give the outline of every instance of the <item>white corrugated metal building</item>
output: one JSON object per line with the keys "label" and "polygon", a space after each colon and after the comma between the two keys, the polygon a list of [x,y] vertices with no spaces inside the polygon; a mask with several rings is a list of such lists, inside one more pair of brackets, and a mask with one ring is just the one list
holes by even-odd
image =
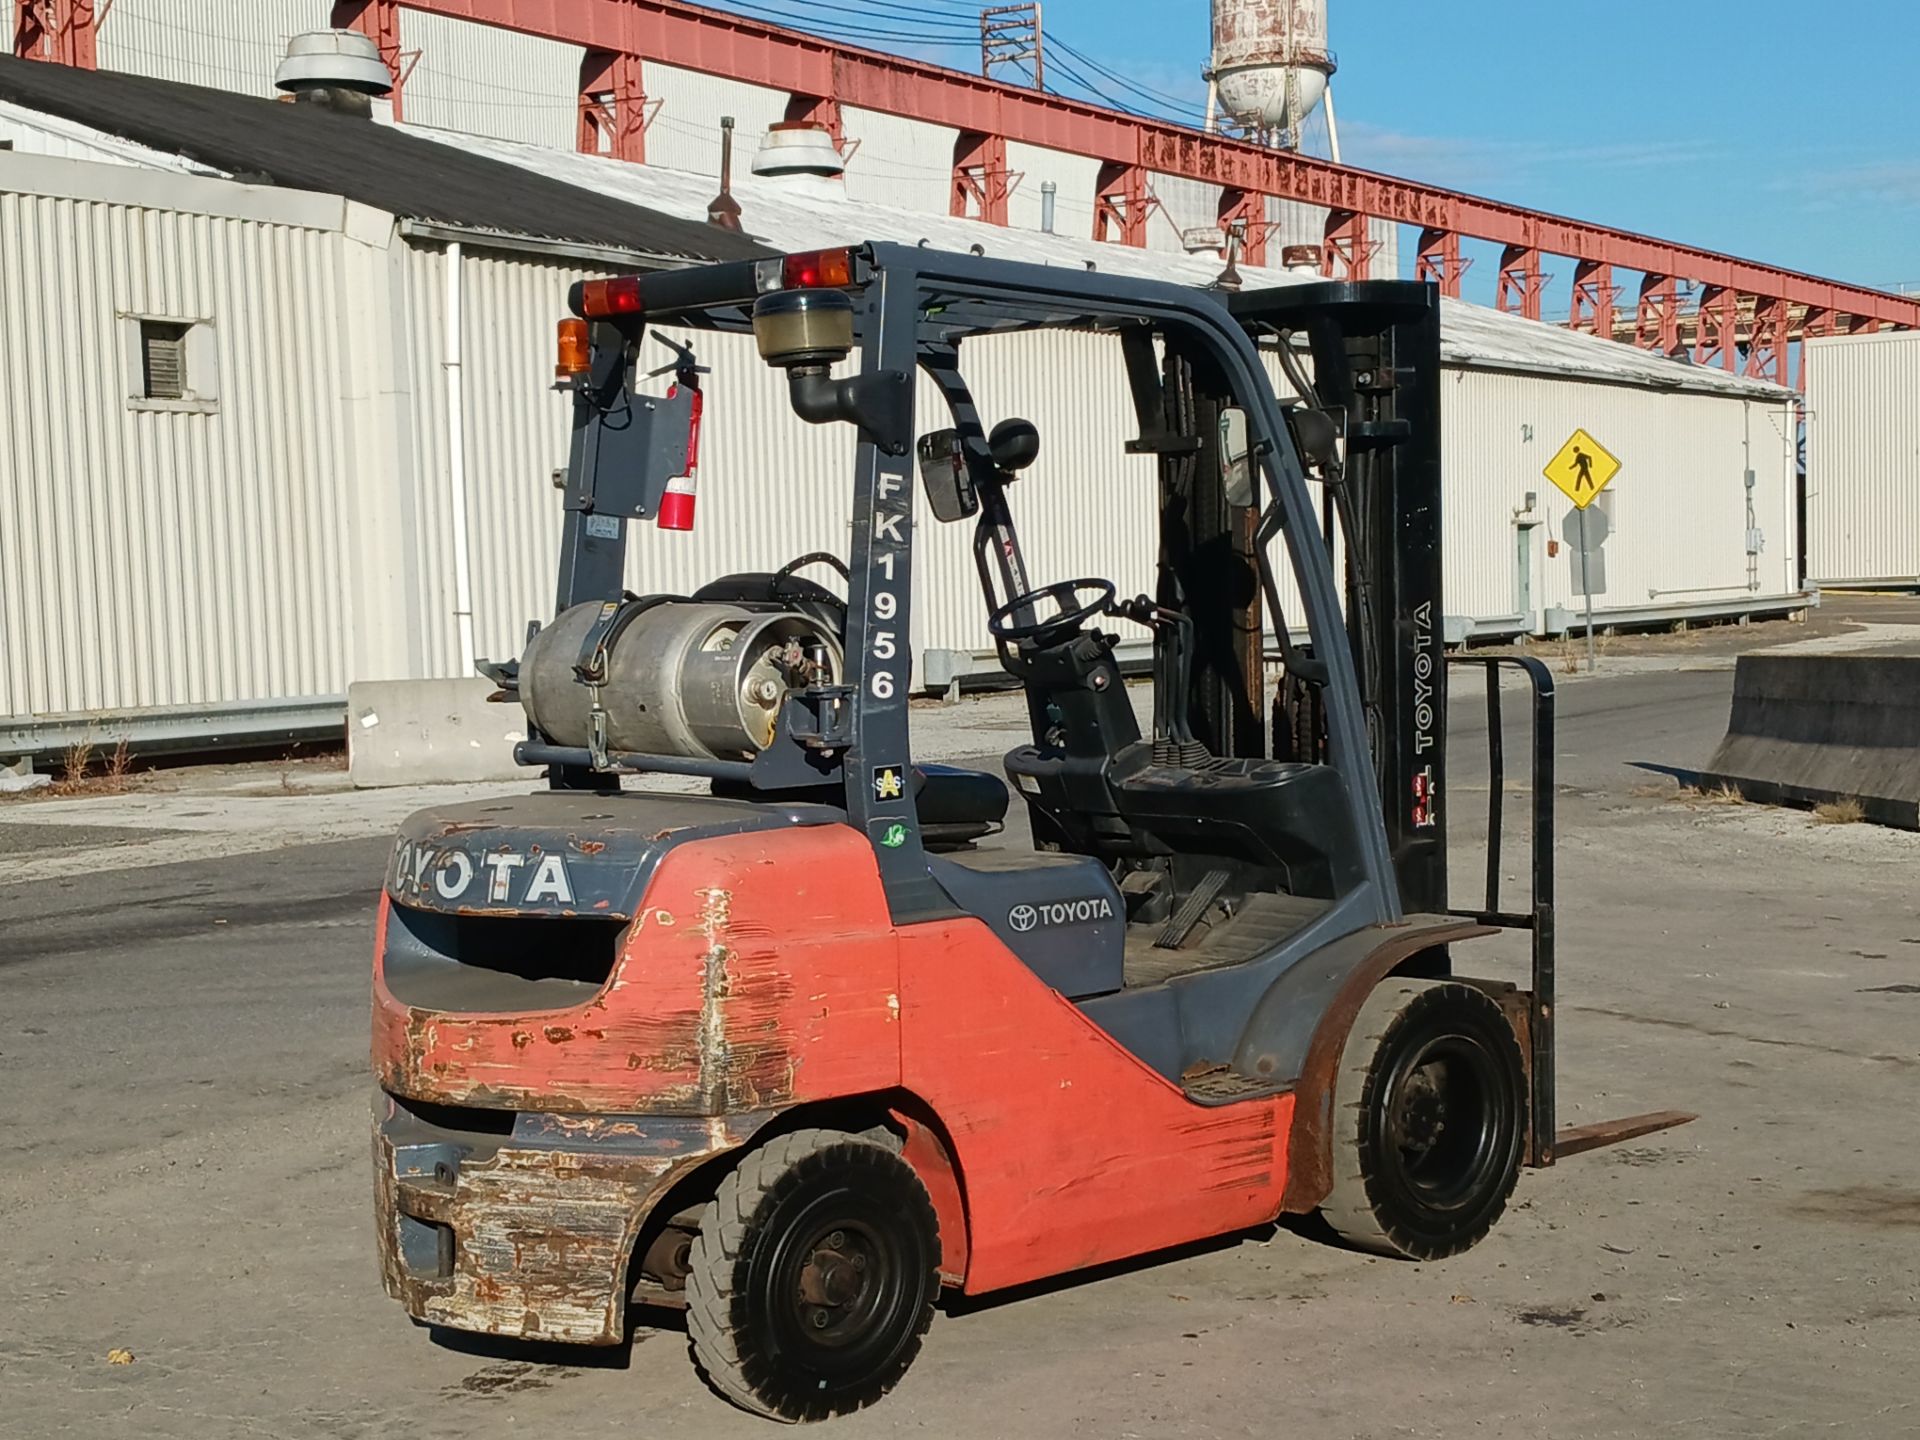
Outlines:
{"label": "white corrugated metal building", "polygon": [[[333,713],[349,680],[461,674],[447,392],[448,235],[351,202],[181,173],[199,168],[89,128],[9,107],[0,128],[23,151],[0,163],[0,370],[16,398],[0,437],[0,744],[56,715],[90,711],[106,734],[164,707],[221,715],[236,732],[267,711]],[[1567,625],[1574,602],[1567,551],[1548,557],[1566,507],[1539,470],[1576,424],[1600,434],[1629,464],[1612,495],[1611,592],[1597,603],[1602,623],[1797,608],[1790,398],[1783,391],[1452,302],[1447,307],[1448,610],[1456,633],[1548,632]],[[460,421],[475,647],[481,655],[517,652],[526,619],[548,613],[560,512],[549,481],[566,454],[567,405],[548,390],[552,328],[571,280],[608,263],[601,251],[572,258],[530,241],[469,239],[459,263],[465,405]],[[1100,572],[1143,589],[1151,552],[1151,469],[1120,449],[1133,420],[1113,347],[1056,334],[982,343],[974,375],[987,414],[1025,413],[1040,424],[1047,450],[1020,498],[1038,569],[1049,576]],[[738,338],[706,337],[702,354],[713,366],[700,530],[690,537],[647,533],[635,550],[649,588],[671,589],[842,544],[849,435],[795,423],[779,382]],[[1138,251],[837,198],[746,177],[738,186],[750,230],[782,249],[871,236],[1207,283],[1218,258]],[[143,315],[201,320],[219,385],[211,410],[137,407],[129,399],[127,322]],[[702,217],[715,183],[703,176],[443,133],[445,142],[677,216]],[[988,649],[960,527],[942,528],[919,577],[915,646],[963,666]],[[1140,503],[1109,509],[1095,535],[1083,524],[1089,499],[1131,492]],[[1248,284],[1286,283],[1284,274],[1247,271]],[[48,365],[50,335],[62,336],[61,364]]]}
{"label": "white corrugated metal building", "polygon": [[[1457,634],[1553,634],[1568,628],[1579,600],[1569,551],[1548,555],[1572,507],[1541,472],[1575,428],[1588,428],[1614,449],[1627,466],[1603,501],[1614,530],[1608,545],[1609,592],[1596,600],[1596,617],[1615,624],[1796,609],[1806,604],[1797,582],[1793,398],[1781,389],[1459,302],[1444,303],[1444,452],[1447,483],[1447,610]],[[804,249],[867,238],[901,240],[1042,263],[1073,264],[1206,286],[1222,268],[1217,257],[1144,253],[1064,235],[1012,231],[853,200],[828,180],[746,178],[735,185],[748,229],[777,249]],[[1120,453],[1119,440],[1131,423],[1116,348],[1091,339],[1055,338],[982,343],[978,353],[1010,352],[981,384],[987,413],[1001,416],[1024,405],[1049,445],[1037,472],[1060,500],[1059,521],[1119,475],[1138,475],[1146,497],[1152,462]],[[683,217],[703,216],[714,184],[703,177],[470,137],[441,135],[446,142]],[[1145,561],[1132,532],[1116,532],[1111,546],[1085,539],[1072,558],[1079,574]],[[927,643],[984,655],[987,647],[971,611],[943,613]],[[1284,272],[1242,268],[1248,287],[1300,282]],[[1114,408],[1103,412],[1077,408],[1089,394]],[[777,398],[768,426],[784,428],[784,401]],[[1078,346],[1072,371],[1054,345]],[[1089,383],[1061,384],[1069,372]]]}
{"label": "white corrugated metal building", "polygon": [[[408,8],[401,16],[402,43],[410,62],[403,109],[411,123],[570,151],[576,143],[578,82],[584,51],[576,45]],[[270,97],[273,71],[291,36],[330,24],[329,0],[116,0],[99,33],[99,63],[105,69]],[[665,168],[717,175],[720,116],[735,116],[743,136],[754,137],[785,116],[788,94],[648,58],[645,64],[648,162]],[[849,146],[848,185],[851,196],[944,215],[949,208],[955,129],[849,106],[842,117]],[[1006,157],[1014,178],[1008,222],[1015,228],[1040,230],[1043,185],[1055,185],[1059,230],[1091,237],[1099,162],[1084,156],[1014,141]],[[1148,248],[1169,254],[1183,251],[1182,232],[1217,225],[1218,188],[1182,177],[1158,173],[1149,188],[1156,205],[1147,230]],[[1320,244],[1326,213],[1312,205],[1270,200],[1273,253],[1286,244]],[[1371,226],[1372,261],[1379,274],[1398,274],[1400,231],[1390,223]]]}
{"label": "white corrugated metal building", "polygon": [[1904,332],[1881,335],[1819,338],[1807,342],[1806,575],[1811,583],[1836,588],[1920,588],[1920,334]]}

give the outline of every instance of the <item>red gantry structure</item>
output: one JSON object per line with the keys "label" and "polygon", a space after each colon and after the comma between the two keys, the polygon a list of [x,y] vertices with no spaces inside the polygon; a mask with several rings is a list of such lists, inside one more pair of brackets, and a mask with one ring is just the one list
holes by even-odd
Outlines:
{"label": "red gantry structure", "polygon": [[[1802,379],[1797,341],[1816,336],[1920,328],[1919,300],[1240,141],[1168,121],[1147,118],[674,0],[336,0],[333,22],[373,37],[395,78],[394,105],[400,114],[409,57],[401,45],[402,10],[413,9],[584,47],[579,96],[579,148],[643,164],[648,117],[643,68],[650,61],[789,93],[788,118],[824,123],[839,140],[841,109],[850,105],[958,130],[953,159],[952,212],[1006,225],[1014,177],[1006,159],[1010,141],[1095,158],[1101,166],[1092,205],[1095,238],[1144,247],[1155,173],[1220,185],[1219,223],[1239,238],[1241,258],[1254,266],[1268,263],[1266,197],[1311,204],[1327,212],[1321,267],[1329,277],[1367,279],[1375,251],[1368,224],[1376,219],[1418,229],[1416,273],[1457,298],[1467,267],[1463,239],[1501,246],[1495,303],[1503,310],[1540,320],[1551,258],[1572,263],[1572,328],[1798,388]],[[20,0],[13,41],[16,55],[91,68],[110,0]]]}

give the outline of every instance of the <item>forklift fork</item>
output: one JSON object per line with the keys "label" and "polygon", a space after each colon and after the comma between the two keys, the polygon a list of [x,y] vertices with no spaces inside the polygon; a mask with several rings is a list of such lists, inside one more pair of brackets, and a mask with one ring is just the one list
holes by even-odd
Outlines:
{"label": "forklift fork", "polygon": [[[1450,667],[1480,666],[1485,672],[1489,759],[1489,801],[1484,903],[1480,908],[1453,908],[1449,913],[1495,927],[1530,933],[1530,979],[1525,1011],[1530,1080],[1528,1166],[1550,1168],[1561,1155],[1574,1155],[1688,1123],[1698,1117],[1682,1111],[1660,1111],[1556,1131],[1555,985],[1556,981],[1555,834],[1555,684],[1545,663],[1532,657],[1455,655],[1448,658]],[[1530,896],[1525,909],[1503,909],[1501,893],[1505,763],[1502,687],[1503,667],[1523,673],[1530,685],[1532,742]]]}

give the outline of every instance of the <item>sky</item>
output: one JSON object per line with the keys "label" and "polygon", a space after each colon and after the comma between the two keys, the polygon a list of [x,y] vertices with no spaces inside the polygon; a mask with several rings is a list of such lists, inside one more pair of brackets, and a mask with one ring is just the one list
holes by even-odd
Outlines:
{"label": "sky", "polygon": [[[1799,0],[1619,0],[1610,6],[1567,0],[1330,0],[1330,42],[1340,64],[1334,87],[1346,163],[1851,282],[1920,289],[1920,5],[1913,0],[1836,0],[1822,8]],[[1048,81],[1082,95],[1067,66],[1123,101],[1168,112],[1167,100],[1203,105],[1209,10],[1203,0],[1044,0],[1045,29],[1058,45]],[[867,29],[849,41],[977,69],[977,4],[956,0],[706,0],[805,29]],[[1489,286],[1498,256],[1488,251],[1468,273],[1468,292]],[[1131,91],[1100,75],[1074,52],[1133,83]],[[907,42],[907,34],[951,40],[936,49]]]}

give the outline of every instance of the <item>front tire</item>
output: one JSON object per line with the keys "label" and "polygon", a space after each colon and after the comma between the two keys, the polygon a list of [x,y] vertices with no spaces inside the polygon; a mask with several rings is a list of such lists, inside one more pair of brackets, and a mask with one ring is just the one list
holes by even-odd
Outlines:
{"label": "front tire", "polygon": [[925,1187],[900,1155],[868,1138],[834,1131],[802,1130],[775,1139],[746,1157],[722,1183],[706,1208],[690,1256],[687,1321],[695,1361],[717,1392],[747,1410],[787,1422],[822,1420],[870,1406],[897,1385],[918,1353],[938,1296],[940,1247],[937,1221]]}
{"label": "front tire", "polygon": [[1514,1031],[1498,1004],[1482,990],[1456,982],[1389,979],[1375,989],[1361,1009],[1343,1049],[1333,1100],[1333,1187],[1320,1212],[1343,1239],[1357,1248],[1395,1257],[1431,1261],[1461,1252],[1483,1239],[1503,1211],[1517,1180],[1525,1143],[1525,1071]]}

